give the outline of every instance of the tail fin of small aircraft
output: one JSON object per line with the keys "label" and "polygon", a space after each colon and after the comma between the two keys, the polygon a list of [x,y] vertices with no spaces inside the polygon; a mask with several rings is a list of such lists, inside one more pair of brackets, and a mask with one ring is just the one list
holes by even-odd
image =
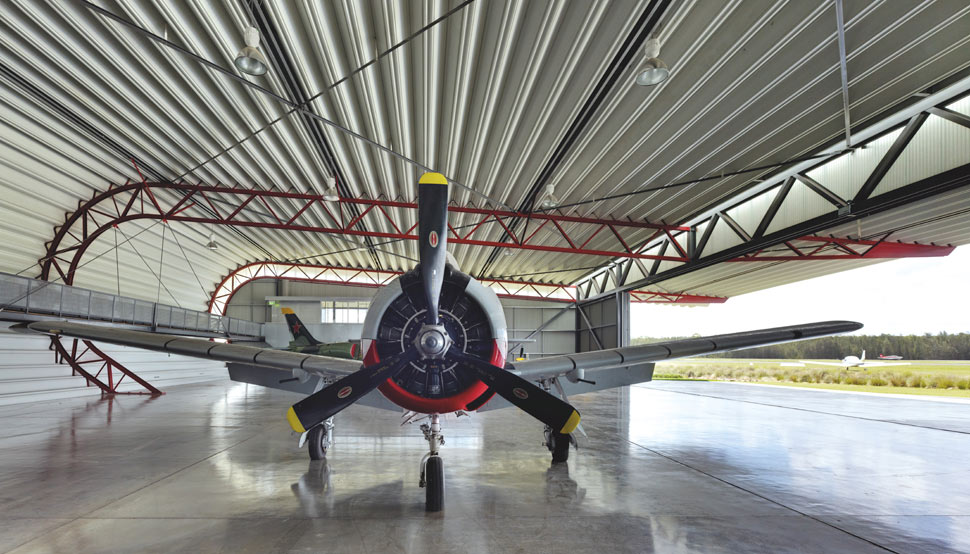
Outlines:
{"label": "tail fin of small aircraft", "polygon": [[865,361],[866,357],[866,353],[864,349],[862,352],[862,354],[860,360],[861,361]]}
{"label": "tail fin of small aircraft", "polygon": [[308,331],[303,323],[294,312],[291,308],[282,307],[281,310],[285,317],[290,331],[294,339],[291,344],[302,346],[308,346],[321,344],[320,341],[316,340]]}

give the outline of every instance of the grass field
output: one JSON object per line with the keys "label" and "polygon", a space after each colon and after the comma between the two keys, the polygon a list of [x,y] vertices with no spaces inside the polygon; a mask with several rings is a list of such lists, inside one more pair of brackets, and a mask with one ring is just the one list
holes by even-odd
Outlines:
{"label": "grass field", "polygon": [[802,383],[780,382],[769,383],[767,382],[763,384],[768,384],[788,387],[805,388],[811,388],[833,390],[838,390],[892,394],[899,394],[929,396],[942,396],[947,397],[970,398],[970,390],[952,389],[941,389],[906,387],[855,385],[829,384],[819,383]]}
{"label": "grass field", "polygon": [[970,398],[970,361],[908,361],[909,365],[846,369],[838,367],[813,364],[809,360],[802,366],[792,360],[700,358],[690,358],[656,364],[655,379],[694,379],[747,382],[800,387],[900,394],[932,395]]}

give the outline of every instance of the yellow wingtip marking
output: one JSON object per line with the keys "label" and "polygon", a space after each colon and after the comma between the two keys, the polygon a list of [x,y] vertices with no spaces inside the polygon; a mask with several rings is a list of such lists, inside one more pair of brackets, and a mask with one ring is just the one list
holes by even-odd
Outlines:
{"label": "yellow wingtip marking", "polygon": [[580,416],[578,412],[574,410],[571,415],[567,421],[563,426],[559,432],[563,434],[568,434],[574,431],[580,422]]}
{"label": "yellow wingtip marking", "polygon": [[288,315],[294,314],[294,312],[291,308],[285,307],[284,307],[280,309],[282,313]]}
{"label": "yellow wingtip marking", "polygon": [[287,420],[291,426],[293,430],[299,433],[303,433],[307,431],[306,430],[300,421],[298,417],[295,412],[294,408],[291,406],[287,412]]}
{"label": "yellow wingtip marking", "polygon": [[447,185],[448,181],[442,174],[434,172],[428,172],[423,174],[419,180],[419,184],[432,184]]}

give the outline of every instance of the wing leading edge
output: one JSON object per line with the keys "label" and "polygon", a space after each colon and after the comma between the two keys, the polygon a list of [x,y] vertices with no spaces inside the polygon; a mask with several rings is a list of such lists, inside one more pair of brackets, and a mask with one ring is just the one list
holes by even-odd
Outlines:
{"label": "wing leading edge", "polygon": [[351,374],[361,367],[361,361],[329,357],[235,344],[215,342],[181,336],[115,328],[95,325],[60,321],[40,321],[13,326],[11,330],[35,332],[52,335],[61,335],[193,357],[270,367],[289,371],[296,367],[312,374],[341,376]]}
{"label": "wing leading edge", "polygon": [[854,331],[864,327],[861,323],[849,321],[829,321],[679,340],[550,357],[520,362],[509,363],[510,368],[520,376],[529,379],[553,378],[576,370],[596,371],[697,355],[701,355],[813,338]]}

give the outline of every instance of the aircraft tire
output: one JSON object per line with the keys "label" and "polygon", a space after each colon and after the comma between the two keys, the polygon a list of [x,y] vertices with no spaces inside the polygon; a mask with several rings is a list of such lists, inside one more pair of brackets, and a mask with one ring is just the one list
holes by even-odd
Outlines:
{"label": "aircraft tire", "polygon": [[311,429],[307,437],[307,442],[309,454],[311,460],[321,460],[326,458],[327,449],[325,444],[326,438],[326,430],[324,425],[318,425]]}
{"label": "aircraft tire", "polygon": [[426,489],[426,512],[438,512],[443,509],[444,497],[444,483],[443,462],[441,456],[432,456],[428,458],[425,469]]}
{"label": "aircraft tire", "polygon": [[569,434],[554,433],[551,434],[550,439],[552,443],[550,450],[552,451],[552,463],[562,463],[568,461],[569,452],[569,448],[571,440]]}

